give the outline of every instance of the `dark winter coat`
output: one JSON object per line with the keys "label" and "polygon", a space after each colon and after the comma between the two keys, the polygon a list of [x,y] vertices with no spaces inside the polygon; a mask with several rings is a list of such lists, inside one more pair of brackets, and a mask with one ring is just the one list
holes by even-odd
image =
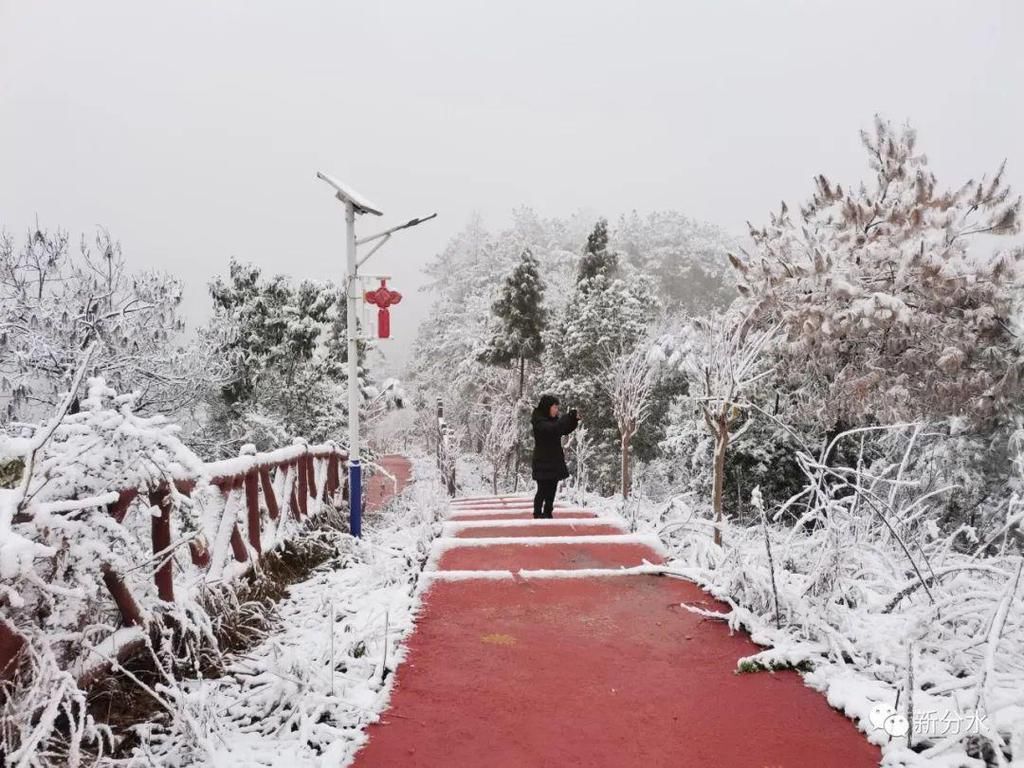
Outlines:
{"label": "dark winter coat", "polygon": [[549,417],[550,404],[545,406],[543,404],[534,410],[531,417],[535,446],[532,463],[532,475],[534,480],[561,480],[570,476],[565,461],[561,438],[575,430],[579,422],[574,411],[554,418]]}

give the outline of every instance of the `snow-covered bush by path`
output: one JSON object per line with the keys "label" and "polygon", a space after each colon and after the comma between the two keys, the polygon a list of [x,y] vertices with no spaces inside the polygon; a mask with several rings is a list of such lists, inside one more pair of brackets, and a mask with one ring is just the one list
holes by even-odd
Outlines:
{"label": "snow-covered bush by path", "polygon": [[[0,457],[14,457],[24,469],[17,487],[0,490],[0,623],[24,643],[17,670],[5,670],[0,697],[0,749],[14,766],[76,765],[86,750],[101,754],[111,743],[111,734],[88,714],[83,681],[114,664],[124,649],[149,650],[154,665],[169,675],[179,668],[194,669],[218,649],[214,621],[205,605],[210,594],[254,565],[252,550],[243,564],[231,545],[232,529],[243,521],[244,489],[226,493],[214,484],[217,478],[237,476],[256,466],[257,457],[250,455],[206,465],[179,440],[178,428],[161,416],[140,416],[133,411],[135,396],[118,396],[101,378],[90,379],[78,413],[68,413],[74,395],[68,395],[51,420],[29,437],[0,438]],[[274,521],[261,509],[261,546],[266,553],[303,529],[289,507],[297,473],[278,469],[273,480],[281,511]],[[151,505],[150,493],[163,489],[169,492],[170,538],[164,550],[154,554],[155,536],[151,522],[165,511]],[[161,597],[154,583],[155,571],[169,566],[176,586],[173,603]],[[268,465],[297,460],[311,451],[302,444],[260,457]],[[313,472],[320,497],[327,480],[325,466]],[[307,499],[311,517],[320,511],[320,501]],[[118,507],[126,491],[138,492],[127,506]],[[209,561],[201,566],[193,564],[197,551]],[[77,393],[84,366],[70,390]],[[189,496],[177,489],[176,482],[191,489]]]}
{"label": "snow-covered bush by path", "polygon": [[157,694],[165,704],[165,714],[155,722],[137,728],[142,743],[121,763],[126,766],[214,766],[221,768],[288,765],[297,768],[335,768],[347,764],[366,738],[364,729],[386,706],[396,667],[403,657],[402,641],[412,629],[419,597],[418,579],[448,503],[430,458],[414,460],[414,483],[386,512],[365,521],[362,540],[328,530],[316,534],[328,538],[341,554],[318,568],[308,580],[290,587],[288,597],[278,605],[271,632],[259,645],[243,653],[228,656],[224,673],[218,677],[162,686]]}
{"label": "snow-covered bush by path", "polygon": [[38,503],[80,498],[131,488],[154,489],[162,483],[203,475],[203,463],[181,440],[179,427],[162,415],[140,416],[135,411],[137,394],[120,395],[107,385],[106,380],[97,377],[89,380],[79,412],[64,416],[51,438],[41,449],[28,487],[27,498]]}
{"label": "snow-covered bush by path", "polygon": [[[925,435],[919,425],[885,428],[886,455],[848,467],[827,465],[808,451],[797,455],[807,481],[803,491],[749,526],[725,522],[722,547],[714,545],[708,505],[686,497],[642,510],[642,528],[659,534],[675,556],[668,569],[700,583],[731,607],[725,617],[733,627],[745,626],[768,650],[739,662],[740,670],[793,666],[808,667],[806,682],[824,692],[831,704],[855,720],[873,742],[883,745],[886,766],[1002,767],[1024,758],[1024,558],[1013,536],[1024,517],[1024,501],[1013,495],[1002,508],[1003,527],[982,540],[966,523],[946,532],[935,523],[935,511],[950,488],[932,487],[908,469]],[[913,723],[911,750],[906,735],[888,733],[879,713],[890,707]],[[863,450],[868,432],[856,429],[837,438]],[[754,492],[748,501],[760,513],[760,493]]]}
{"label": "snow-covered bush by path", "polygon": [[[153,566],[148,527],[133,528],[134,519],[115,520],[105,509],[118,501],[118,491],[131,488],[145,489],[201,469],[201,463],[176,439],[175,430],[163,417],[138,417],[130,410],[135,398],[118,398],[101,379],[92,379],[79,413],[69,414],[70,394],[49,422],[28,439],[0,440],[0,453],[18,456],[24,463],[24,475],[15,489],[0,490],[0,620],[23,640],[24,648],[17,672],[8,668],[4,677],[12,678],[4,689],[0,744],[14,765],[78,764],[84,743],[101,750],[106,732],[87,715],[85,695],[78,681],[95,664],[117,654],[126,644],[147,642],[147,635],[141,626],[125,626],[108,589],[112,573],[130,592],[143,620],[163,612],[174,614],[184,637],[201,638],[208,630],[187,601],[171,606],[161,605],[153,587]],[[70,391],[77,391],[83,368]]]}

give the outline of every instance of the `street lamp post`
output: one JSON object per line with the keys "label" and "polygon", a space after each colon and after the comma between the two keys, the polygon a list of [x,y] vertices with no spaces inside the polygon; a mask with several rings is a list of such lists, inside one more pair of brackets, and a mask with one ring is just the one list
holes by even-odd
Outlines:
{"label": "street lamp post", "polygon": [[[383,215],[379,209],[352,189],[347,187],[326,174],[318,171],[317,178],[326,182],[335,189],[335,197],[345,205],[346,237],[346,316],[347,334],[349,445],[348,450],[349,482],[350,530],[353,536],[361,537],[362,496],[359,411],[360,407],[360,394],[358,380],[358,347],[357,302],[362,298],[358,286],[359,267],[387,242],[394,232],[412,227],[436,217],[436,213],[426,217],[417,218],[372,236],[357,240],[355,230],[355,219],[357,215],[364,214]],[[357,255],[357,246],[379,241],[361,260]]]}

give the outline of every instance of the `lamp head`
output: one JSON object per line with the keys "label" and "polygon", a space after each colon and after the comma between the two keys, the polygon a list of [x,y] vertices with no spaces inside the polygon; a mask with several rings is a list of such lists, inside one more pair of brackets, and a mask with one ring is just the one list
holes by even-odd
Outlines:
{"label": "lamp head", "polygon": [[374,204],[351,188],[343,184],[327,174],[321,172],[317,172],[317,178],[324,181],[334,188],[336,192],[335,196],[344,203],[352,205],[355,213],[360,214],[368,213],[378,216],[382,216],[382,211]]}

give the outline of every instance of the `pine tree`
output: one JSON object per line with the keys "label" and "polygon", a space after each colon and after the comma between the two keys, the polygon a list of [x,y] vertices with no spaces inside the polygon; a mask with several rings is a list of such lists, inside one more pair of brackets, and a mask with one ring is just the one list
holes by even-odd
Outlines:
{"label": "pine tree", "polygon": [[609,360],[633,349],[647,334],[652,319],[661,307],[649,279],[630,268],[619,269],[617,255],[608,250],[607,223],[603,218],[597,224],[588,239],[578,271],[576,286],[567,304],[560,323],[548,333],[549,354],[545,372],[545,387],[561,394],[566,405],[579,407],[594,438],[598,481],[607,487],[611,486],[620,446],[620,437],[606,383]]}
{"label": "pine tree", "polygon": [[507,366],[517,362],[519,369],[519,397],[523,396],[526,360],[536,360],[544,349],[542,335],[547,321],[543,301],[544,285],[539,273],[539,263],[528,248],[523,251],[519,262],[506,279],[500,295],[491,308],[498,326],[487,347],[480,357],[481,361],[492,365]]}
{"label": "pine tree", "polygon": [[344,308],[340,289],[335,284],[306,281],[297,284],[282,276],[264,278],[257,267],[232,261],[228,278],[219,278],[209,287],[214,303],[213,326],[221,332],[223,358],[230,361],[233,376],[210,406],[211,416],[207,438],[217,444],[217,450],[229,450],[237,442],[254,442],[259,447],[273,447],[284,438],[299,436],[314,440],[338,439],[343,435],[346,413],[347,355]]}
{"label": "pine tree", "polygon": [[756,303],[765,322],[782,324],[787,334],[777,346],[784,386],[808,391],[801,401],[811,404],[809,418],[821,420],[827,429],[838,423],[855,424],[925,418],[971,417],[978,423],[1000,418],[1020,400],[1017,343],[1007,321],[1016,303],[1024,247],[985,249],[995,236],[1013,236],[1020,232],[1021,198],[1013,195],[1000,168],[994,176],[941,190],[925,156],[917,151],[912,129],[898,130],[878,119],[873,134],[861,133],[874,177],[872,184],[844,188],[819,175],[811,201],[793,213],[784,205],[765,228],[751,229],[754,251],[730,258],[740,277],[739,291]]}
{"label": "pine tree", "polygon": [[608,277],[617,273],[618,261],[616,254],[608,249],[608,225],[606,219],[602,218],[596,223],[592,232],[588,237],[583,256],[579,265],[577,281],[583,283],[602,275]]}

